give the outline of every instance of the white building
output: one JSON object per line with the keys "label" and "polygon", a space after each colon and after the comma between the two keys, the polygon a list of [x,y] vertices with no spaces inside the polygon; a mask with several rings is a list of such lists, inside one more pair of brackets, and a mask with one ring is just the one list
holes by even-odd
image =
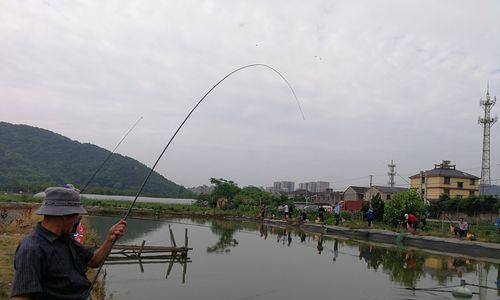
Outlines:
{"label": "white building", "polygon": [[290,181],[281,181],[277,182],[274,182],[273,187],[275,191],[282,192],[287,192],[289,193],[294,191],[294,182]]}
{"label": "white building", "polygon": [[317,182],[313,182],[299,183],[299,189],[305,190],[315,193],[326,192],[327,189],[329,189],[329,182],[319,181],[315,181]]}

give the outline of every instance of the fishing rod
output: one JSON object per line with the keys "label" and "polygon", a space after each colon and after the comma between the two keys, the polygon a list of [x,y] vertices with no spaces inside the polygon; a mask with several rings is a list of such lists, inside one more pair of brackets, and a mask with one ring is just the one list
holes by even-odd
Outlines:
{"label": "fishing rod", "polygon": [[111,157],[115,152],[117,149],[129,134],[137,125],[143,118],[142,116],[141,116],[126,133],[114,148],[108,155],[105,159],[95,171],[86,183],[80,192],[80,194],[84,194],[83,193],[87,188],[92,181],[100,170],[103,168],[106,163]]}
{"label": "fishing rod", "polygon": [[[230,76],[244,69],[256,67],[263,67],[271,70],[282,78],[289,88],[296,101],[302,117],[305,121],[305,117],[296,94],[293,88],[287,79],[276,69],[266,64],[258,63],[254,64],[251,64],[240,67],[230,72],[209,89],[194,106],[189,112],[174,133],[158,157],[145,178],[132,202],[122,220],[126,220],[131,212],[137,200],[155,169],[157,165],[172,142],[191,115],[212,91]],[[93,288],[101,271],[105,261],[111,252],[111,250],[115,244],[117,239],[113,239],[111,246],[107,252],[103,261],[100,265],[91,283],[91,285],[87,291],[84,299],[88,299],[91,294]]]}

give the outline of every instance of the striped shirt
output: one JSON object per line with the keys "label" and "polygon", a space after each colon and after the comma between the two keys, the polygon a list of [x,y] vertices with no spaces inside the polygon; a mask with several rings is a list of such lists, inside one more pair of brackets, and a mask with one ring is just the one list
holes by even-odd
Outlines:
{"label": "striped shirt", "polygon": [[11,296],[25,295],[28,294],[36,295],[37,299],[82,299],[90,284],[86,276],[87,266],[93,255],[92,251],[84,247],[68,235],[57,235],[46,229],[39,223],[35,229],[24,239],[20,243],[16,251],[14,264],[15,270],[15,275],[11,293]]}

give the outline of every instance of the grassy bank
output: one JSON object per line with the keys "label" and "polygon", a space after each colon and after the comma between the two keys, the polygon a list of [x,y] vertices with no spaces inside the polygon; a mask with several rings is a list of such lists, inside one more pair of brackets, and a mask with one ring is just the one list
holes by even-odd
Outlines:
{"label": "grassy bank", "polygon": [[[254,208],[250,208],[230,210],[223,210],[193,205],[172,204],[150,203],[136,203],[131,213],[132,217],[149,218],[172,217],[212,217],[216,218],[221,217],[232,218],[230,217],[241,218],[256,218],[258,214],[258,209]],[[84,204],[90,215],[120,216],[124,215],[128,209],[131,203],[130,201],[99,200],[97,204],[94,200],[90,202],[84,201]]]}
{"label": "grassy bank", "polygon": [[0,202],[22,202],[35,203],[39,203],[43,200],[40,198],[36,198],[32,196],[34,195],[26,194],[21,195],[19,194],[0,194]]}
{"label": "grassy bank", "polygon": [[[134,211],[142,211],[142,214],[156,216],[172,214],[217,216],[240,216],[253,217],[257,216],[259,210],[257,207],[247,206],[243,206],[237,209],[229,210],[223,210],[196,205],[180,204],[171,204],[144,202],[137,202],[134,206]],[[129,208],[132,202],[128,200],[112,200],[108,199],[100,200],[83,198],[82,203],[87,209],[99,208],[103,214],[115,214],[123,211]],[[33,197],[32,195],[27,195],[9,194],[7,195],[0,195],[0,202],[13,203],[25,202],[28,203],[41,203],[42,199]]]}
{"label": "grassy bank", "polygon": [[[14,255],[18,244],[32,229],[40,219],[42,218],[34,214],[33,210],[27,209],[7,221],[0,221],[0,271],[2,275],[0,278],[0,299],[9,299],[11,287],[14,275]],[[9,212],[2,212],[3,215]]]}
{"label": "grassy bank", "polygon": [[17,246],[23,235],[10,235],[2,234],[0,238],[0,268],[2,276],[0,276],[0,299],[8,299],[10,295],[11,286],[14,275],[14,270],[13,266],[14,260],[14,254]]}

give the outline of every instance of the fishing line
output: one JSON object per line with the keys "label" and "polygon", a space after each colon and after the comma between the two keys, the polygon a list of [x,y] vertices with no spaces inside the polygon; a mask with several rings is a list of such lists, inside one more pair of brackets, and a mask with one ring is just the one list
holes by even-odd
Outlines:
{"label": "fishing line", "polygon": [[[234,74],[240,71],[248,68],[257,67],[263,67],[271,70],[282,78],[289,88],[291,92],[297,103],[300,112],[303,119],[305,120],[305,117],[301,107],[297,96],[293,88],[287,79],[277,70],[269,65],[259,63],[257,64],[251,64],[240,67],[232,71],[225,76],[209,89],[205,94],[196,104],[189,112],[185,118],[181,123],[172,136],[160,154],[141,185],[132,203],[123,218],[123,221],[127,219],[131,211],[137,200],[155,169],[157,165],[172,142],[177,135],[180,130],[192,114],[197,108],[212,91],[220,84],[229,77]],[[84,299],[88,299],[90,295],[104,264],[104,262],[109,255],[113,247],[116,242],[116,238],[112,242],[111,246],[107,252],[103,261],[100,265],[91,284],[84,297]]]}
{"label": "fishing line", "polygon": [[80,194],[84,194],[83,193],[92,181],[99,171],[103,168],[106,163],[111,157],[115,152],[117,149],[129,134],[137,125],[142,119],[143,117],[141,116],[126,133],[119,142],[114,148],[108,155],[105,159],[92,175],[86,183],[80,192]]}

